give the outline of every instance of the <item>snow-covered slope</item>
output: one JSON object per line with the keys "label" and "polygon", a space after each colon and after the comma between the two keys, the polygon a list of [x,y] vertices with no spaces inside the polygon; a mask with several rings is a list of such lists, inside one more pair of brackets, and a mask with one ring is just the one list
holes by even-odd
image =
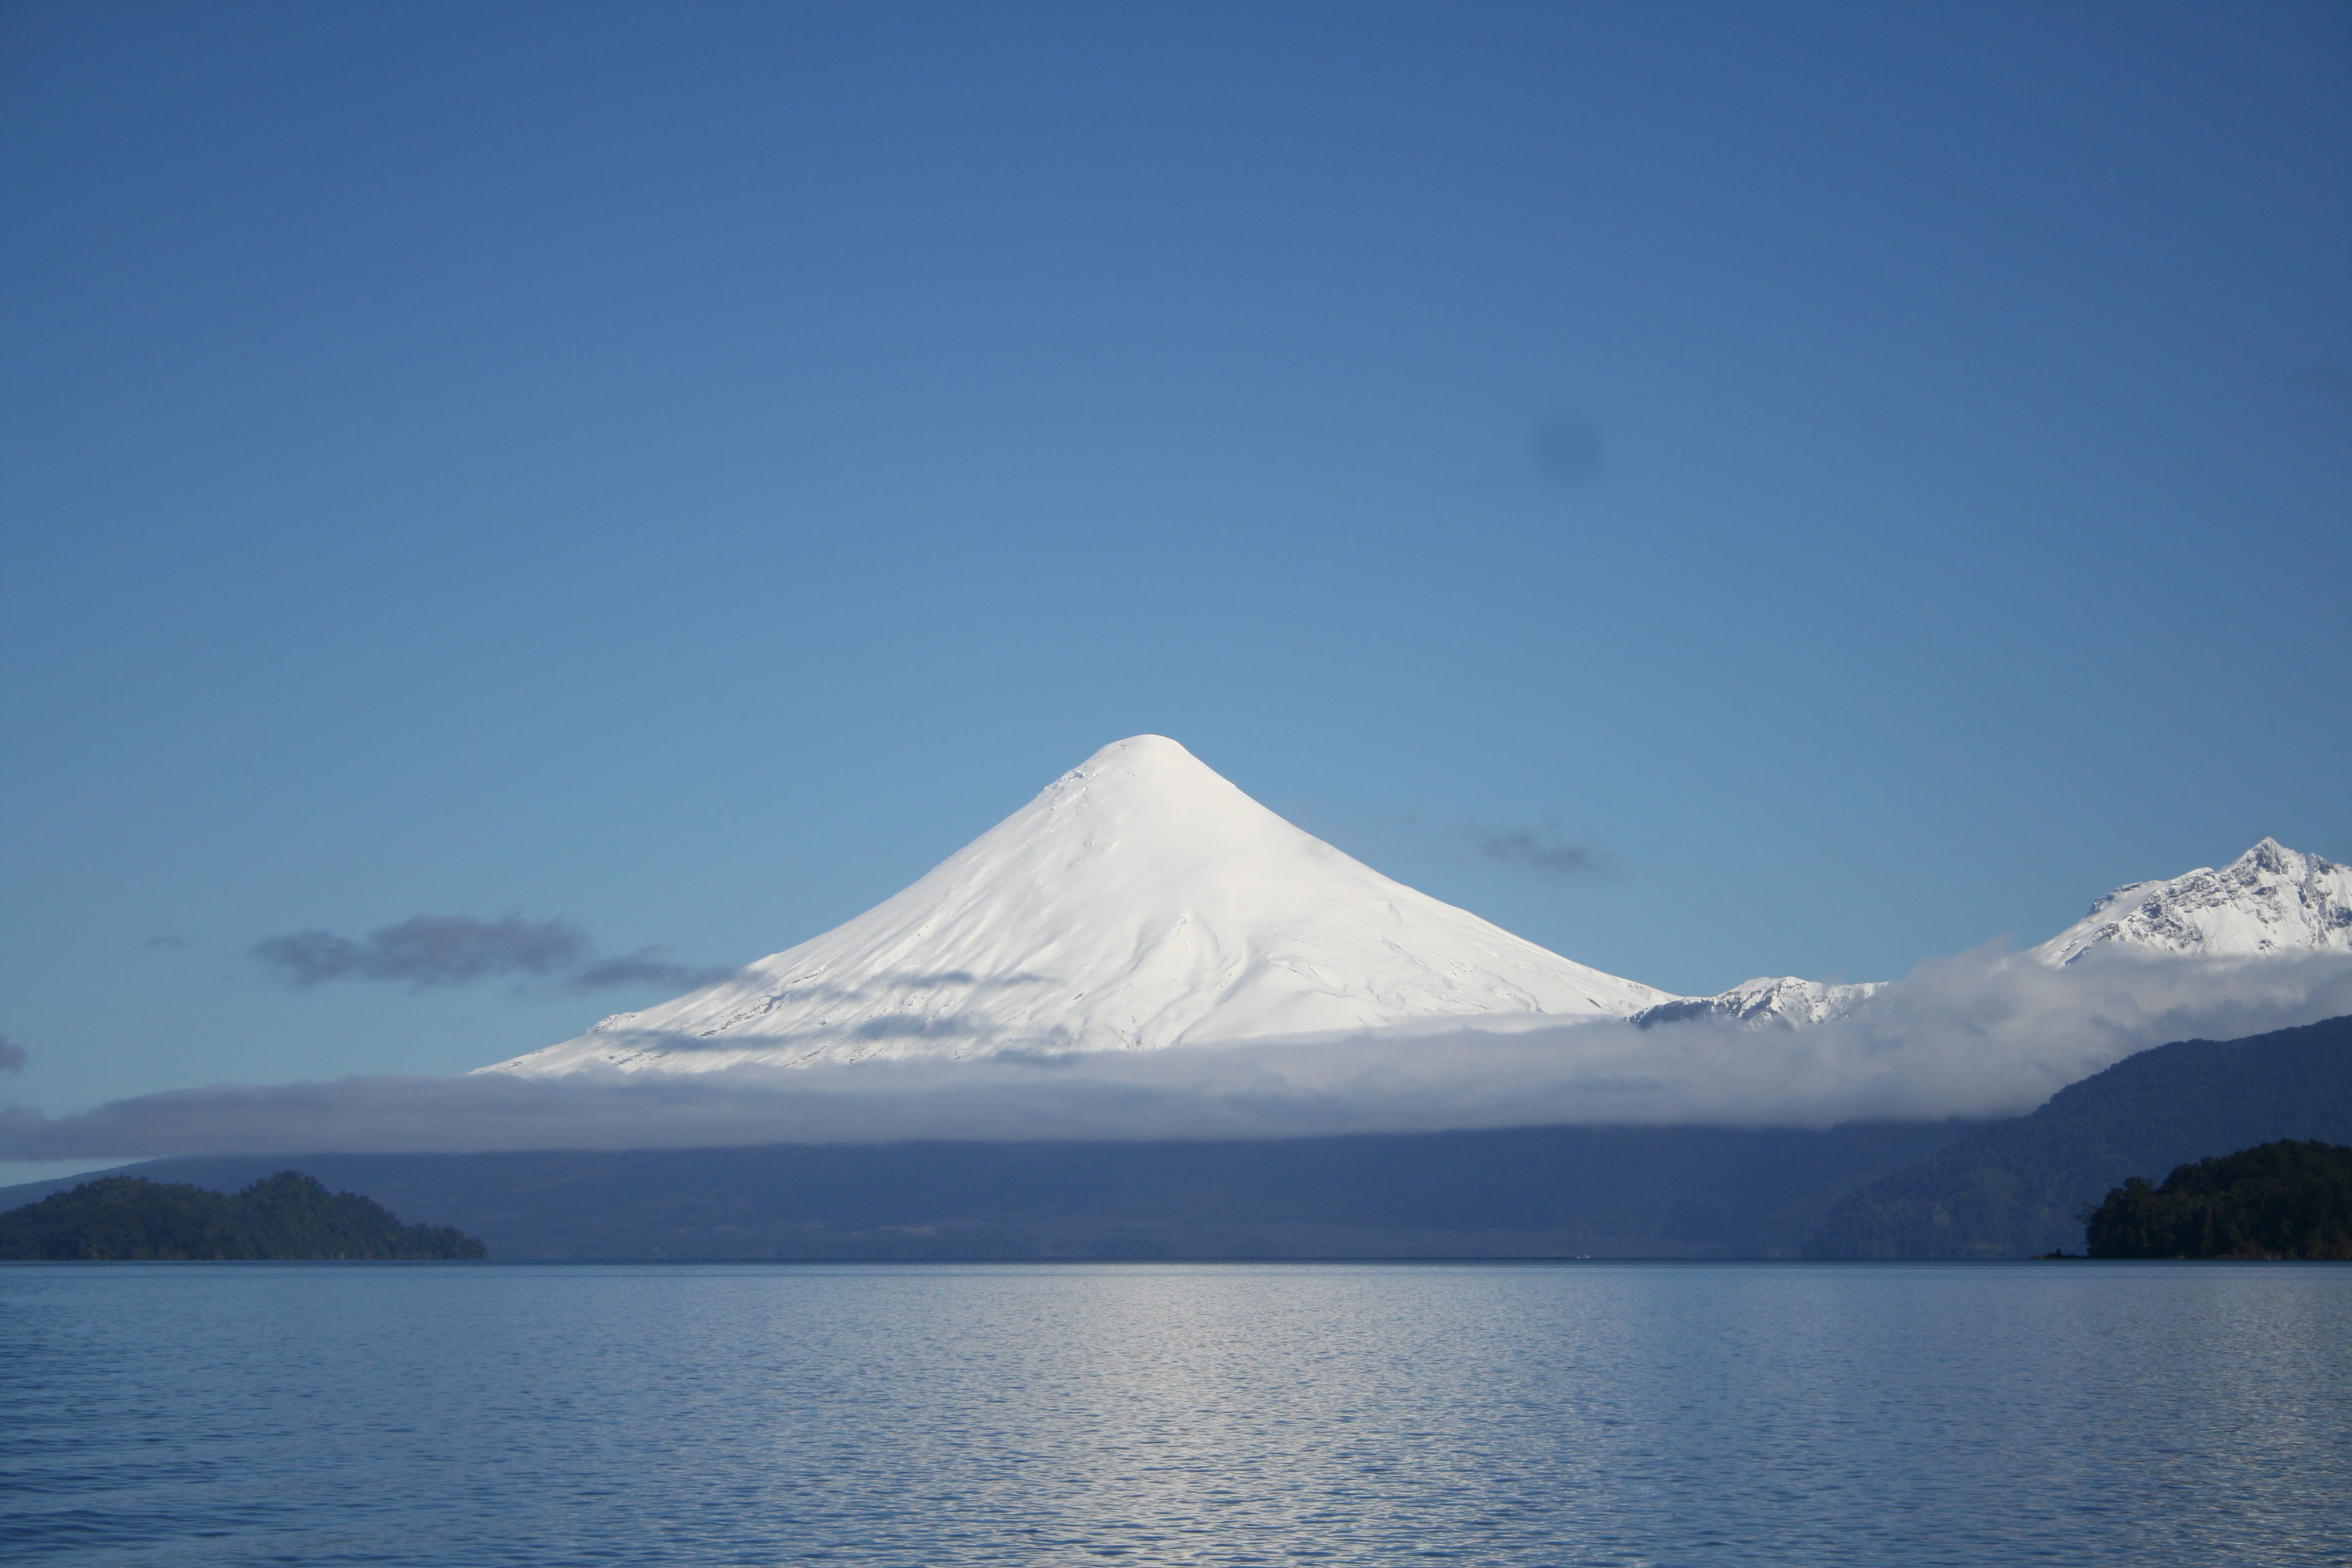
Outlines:
{"label": "snow-covered slope", "polygon": [[2032,956],[2053,966],[2072,963],[2098,948],[2134,950],[2152,955],[2245,956],[2326,949],[2352,952],[2352,868],[2283,847],[2268,837],[2223,869],[2201,868],[2168,880],[2133,883],[2097,900],[2084,918],[2032,951]]}
{"label": "snow-covered slope", "polygon": [[[2158,957],[2181,955],[2247,956],[2320,950],[2352,951],[2352,869],[2284,847],[2267,837],[2224,869],[2200,868],[2174,879],[2131,884],[2098,900],[2084,919],[2030,952],[2029,957],[2054,967],[2074,962],[2094,949]],[[1755,1027],[1775,1025],[1799,1026],[1843,1016],[1888,983],[1839,984],[1783,977],[1751,980],[1717,995],[1670,999],[1632,1016],[1641,1026],[1689,1019],[1720,1019]]]}
{"label": "snow-covered slope", "polygon": [[1835,984],[1789,976],[1755,978],[1713,996],[1671,999],[1633,1015],[1632,1021],[1645,1029],[1656,1024],[1698,1019],[1726,1020],[1751,1027],[1806,1026],[1845,1016],[1859,1001],[1882,989],[1887,983]]}
{"label": "snow-covered slope", "polygon": [[802,1065],[885,1058],[985,1056],[1009,1050],[1141,1050],[1362,1028],[1424,1017],[1538,1014],[1565,1017],[1625,1017],[1672,995],[1580,965],[1378,873],[1267,811],[1170,739],[1142,735],[1109,745],[904,891],[844,925],[661,1006],[607,1018],[581,1037],[481,1070],[544,1075],[592,1068],[692,1072],[747,1063]]}

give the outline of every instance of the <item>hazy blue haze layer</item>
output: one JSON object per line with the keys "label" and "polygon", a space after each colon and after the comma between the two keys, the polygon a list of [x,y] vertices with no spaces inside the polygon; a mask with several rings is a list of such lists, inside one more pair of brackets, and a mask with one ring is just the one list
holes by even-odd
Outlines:
{"label": "hazy blue haze layer", "polygon": [[1549,1266],[672,1267],[18,1266],[0,1270],[0,1550],[16,1563],[1392,1563],[1424,1557],[1511,1564],[2352,1563],[2352,1269],[2316,1266],[1553,1265]]}

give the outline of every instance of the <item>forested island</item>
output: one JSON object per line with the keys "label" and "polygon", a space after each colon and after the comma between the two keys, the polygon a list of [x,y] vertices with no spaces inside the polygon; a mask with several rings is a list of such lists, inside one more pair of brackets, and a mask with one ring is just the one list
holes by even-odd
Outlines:
{"label": "forested island", "polygon": [[2088,1255],[2102,1258],[2352,1259],[2352,1147],[2315,1142],[2280,1141],[2179,1166],[2158,1186],[2137,1175],[2109,1193],[2103,1203],[2085,1212]]}
{"label": "forested island", "polygon": [[383,1206],[355,1193],[332,1193],[310,1176],[289,1170],[255,1182],[233,1195],[192,1184],[159,1183],[137,1177],[102,1177],[0,1215],[0,1260],[411,1260],[484,1258],[487,1252],[481,1241],[455,1228],[404,1225]]}

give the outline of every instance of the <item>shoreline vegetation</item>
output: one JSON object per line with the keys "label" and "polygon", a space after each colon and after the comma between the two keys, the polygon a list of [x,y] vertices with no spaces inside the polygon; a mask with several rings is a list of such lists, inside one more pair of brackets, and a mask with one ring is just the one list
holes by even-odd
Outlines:
{"label": "shoreline vegetation", "polygon": [[2104,1259],[2352,1260],[2352,1147],[2316,1142],[2279,1141],[2175,1167],[2160,1186],[2134,1175],[2084,1213],[2088,1258]]}
{"label": "shoreline vegetation", "polygon": [[488,1257],[483,1242],[455,1228],[404,1225],[385,1207],[356,1193],[332,1193],[310,1175],[289,1170],[260,1179],[232,1195],[193,1184],[161,1183],[131,1175],[100,1178],[0,1215],[0,1261],[334,1260],[476,1260]]}

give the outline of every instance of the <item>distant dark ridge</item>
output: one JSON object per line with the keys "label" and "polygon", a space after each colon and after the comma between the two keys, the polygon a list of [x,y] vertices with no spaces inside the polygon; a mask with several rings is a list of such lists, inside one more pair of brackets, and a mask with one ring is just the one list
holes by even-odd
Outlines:
{"label": "distant dark ridge", "polygon": [[[292,1162],[419,1218],[480,1235],[499,1258],[861,1259],[1112,1259],[1291,1258],[1793,1257],[1837,1197],[1875,1175],[1916,1161],[1961,1131],[1962,1123],[1879,1123],[1818,1131],[1707,1128],[1545,1128],[1424,1134],[1178,1142],[926,1142],[630,1152],[172,1158],[128,1168],[138,1173],[226,1189]],[[40,1195],[43,1184],[0,1191],[0,1205]]]}
{"label": "distant dark ridge", "polygon": [[481,1242],[453,1229],[406,1226],[371,1199],[348,1192],[334,1194],[309,1175],[288,1170],[255,1182],[232,1196],[201,1186],[121,1176],[95,1179],[0,1215],[0,1259],[64,1261],[285,1259],[479,1259],[486,1255]]}
{"label": "distant dark ridge", "polygon": [[2158,1188],[2137,1175],[2112,1192],[2086,1219],[2088,1254],[2102,1258],[2352,1259],[2352,1147],[2313,1142],[2280,1141],[2175,1168]]}
{"label": "distant dark ridge", "polygon": [[[2352,1142],[2352,1018],[2231,1042],[2184,1041],[2147,1051],[2062,1091],[2032,1115],[1995,1124],[1882,1123],[1829,1129],[1566,1128],[1230,1142],[813,1145],[645,1152],[205,1157],[144,1162],[128,1173],[227,1190],[294,1163],[434,1224],[463,1226],[508,1258],[892,1259],[1591,1257],[2014,1258],[2081,1247],[2080,1212],[2124,1179],[2279,1138]],[[60,1181],[0,1190],[0,1209],[72,1185]]]}
{"label": "distant dark ridge", "polygon": [[2352,1016],[2231,1041],[2185,1040],[2143,1051],[2062,1090],[2028,1117],[1972,1129],[1912,1166],[1878,1178],[1837,1204],[1804,1249],[1808,1257],[1853,1258],[1986,1258],[2030,1257],[2084,1246],[2082,1211],[2126,1179],[2263,1142],[2284,1139],[2352,1142]]}

